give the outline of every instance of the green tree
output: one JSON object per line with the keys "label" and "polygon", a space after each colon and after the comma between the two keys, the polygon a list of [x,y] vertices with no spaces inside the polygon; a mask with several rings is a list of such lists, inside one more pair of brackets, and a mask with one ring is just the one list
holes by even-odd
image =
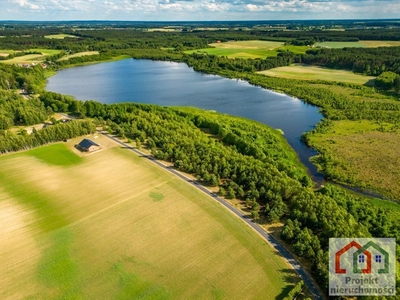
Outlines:
{"label": "green tree", "polygon": [[137,138],[135,139],[136,147],[138,150],[141,150],[141,142],[139,138]]}

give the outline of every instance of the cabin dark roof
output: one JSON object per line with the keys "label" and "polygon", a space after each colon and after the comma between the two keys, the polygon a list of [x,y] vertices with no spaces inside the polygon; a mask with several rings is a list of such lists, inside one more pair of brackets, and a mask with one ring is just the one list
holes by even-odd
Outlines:
{"label": "cabin dark roof", "polygon": [[99,145],[92,141],[88,139],[83,139],[79,144],[79,146],[85,149],[89,149],[92,146],[99,146]]}

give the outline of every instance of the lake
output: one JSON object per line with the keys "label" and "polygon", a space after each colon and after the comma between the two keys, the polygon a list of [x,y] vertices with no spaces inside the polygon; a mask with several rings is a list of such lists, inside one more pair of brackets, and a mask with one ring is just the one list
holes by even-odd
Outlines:
{"label": "lake", "polygon": [[94,100],[104,103],[135,102],[157,104],[163,106],[192,106],[255,120],[275,128],[282,129],[290,145],[294,148],[303,164],[308,168],[315,181],[322,181],[322,175],[318,173],[315,166],[308,159],[318,153],[304,144],[300,140],[301,134],[310,130],[323,118],[317,107],[304,103],[298,99],[253,86],[242,80],[234,80],[196,72],[183,63],[129,59],[124,60],[78,67],[62,70],[48,79],[47,90],[70,95],[80,100]]}

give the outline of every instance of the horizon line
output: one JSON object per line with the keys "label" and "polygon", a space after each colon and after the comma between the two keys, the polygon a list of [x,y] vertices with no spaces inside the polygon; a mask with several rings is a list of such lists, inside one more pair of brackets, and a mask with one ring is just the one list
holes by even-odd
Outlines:
{"label": "horizon line", "polygon": [[368,21],[372,20],[377,21],[399,21],[400,23],[400,18],[345,18],[341,19],[253,19],[249,20],[245,19],[223,20],[118,20],[96,19],[86,19],[82,20],[78,19],[60,20],[15,20],[17,19],[1,20],[0,18],[0,22],[145,22],[143,23],[150,22],[162,23],[170,22],[168,23],[179,22],[269,22],[292,21],[300,21],[304,22],[315,21]]}

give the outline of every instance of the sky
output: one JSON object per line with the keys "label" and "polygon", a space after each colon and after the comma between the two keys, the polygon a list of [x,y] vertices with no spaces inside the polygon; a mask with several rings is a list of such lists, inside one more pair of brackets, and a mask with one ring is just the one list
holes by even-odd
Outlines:
{"label": "sky", "polygon": [[400,18],[400,0],[281,0],[152,0],[0,0],[0,20],[31,20],[36,21],[59,20],[118,20],[141,21],[184,21],[241,20],[299,20],[322,19],[365,19]]}

